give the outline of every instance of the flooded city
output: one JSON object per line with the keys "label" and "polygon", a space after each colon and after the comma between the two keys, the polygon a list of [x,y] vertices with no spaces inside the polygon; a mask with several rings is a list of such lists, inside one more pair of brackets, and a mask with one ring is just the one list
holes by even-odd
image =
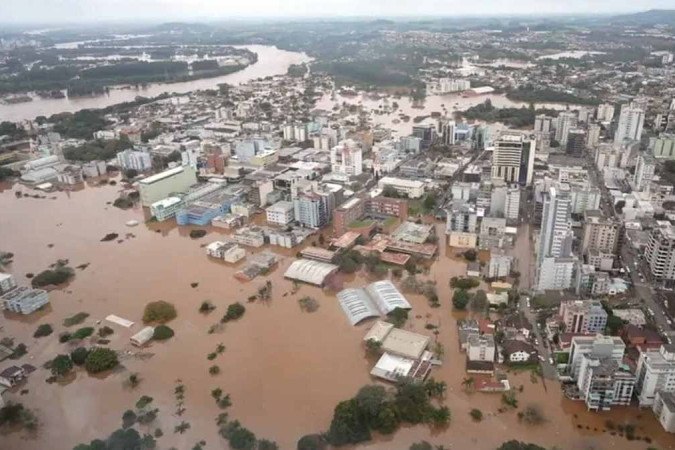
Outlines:
{"label": "flooded city", "polygon": [[[361,386],[373,383],[361,343],[372,321],[352,328],[341,311],[334,292],[303,284],[295,293],[293,283],[282,275],[295,256],[292,252],[275,250],[283,259],[269,276],[273,287],[271,300],[246,302],[264,282],[256,280],[242,284],[232,276],[239,267],[216,262],[206,257],[203,245],[219,238],[222,232],[212,228],[202,239],[190,239],[189,228],[149,222],[129,229],[125,222],[145,219],[142,209],[124,211],[110,205],[121,189],[102,180],[92,180],[79,191],[38,194],[20,185],[1,187],[0,208],[11,213],[0,216],[1,249],[15,254],[9,269],[21,284],[30,283],[25,274],[39,272],[60,259],[67,259],[72,267],[87,264],[70,282],[51,291],[50,307],[27,319],[5,312],[1,332],[28,346],[31,364],[40,367],[57,353],[70,349],[68,345],[31,337],[38,324],[49,323],[61,332],[61,321],[78,311],[91,314],[85,323],[93,325],[112,313],[137,323],[131,328],[116,327],[109,346],[121,352],[121,367],[99,379],[79,369],[73,380],[48,385],[42,372],[35,373],[23,388],[29,392],[20,399],[44,418],[36,436],[19,432],[2,435],[3,448],[67,448],[106,434],[118,426],[122,412],[132,406],[141,394],[155,398],[160,412],[155,427],[170,429],[183,419],[192,425],[184,435],[173,435],[173,447],[186,448],[203,439],[210,445],[223,446],[214,421],[219,412],[209,393],[218,386],[232,397],[231,415],[261,436],[277,441],[281,448],[292,448],[300,435],[327,430],[335,404],[354,395]],[[425,426],[404,427],[392,437],[379,437],[359,448],[402,449],[421,439],[455,448],[491,449],[503,441],[526,434],[530,440],[565,449],[645,449],[644,442],[631,442],[610,433],[605,422],[636,424],[636,435],[648,437],[660,448],[675,448],[672,437],[663,431],[651,414],[632,415],[632,408],[617,408],[609,413],[591,413],[581,404],[564,399],[555,380],[531,379],[529,372],[509,374],[510,383],[523,389],[517,396],[521,405],[538,404],[545,410],[546,422],[536,427],[520,424],[515,411],[500,412],[500,394],[466,393],[463,387],[465,356],[459,352],[456,321],[459,313],[451,312],[449,278],[464,275],[467,264],[448,248],[432,263],[426,278],[435,281],[442,306],[431,309],[422,295],[407,295],[414,307],[406,328],[423,333],[428,322],[438,326],[437,340],[447,349],[441,366],[431,376],[448,384],[446,403],[452,411],[452,422],[446,430],[431,430]],[[178,316],[171,324],[177,334],[171,341],[154,343],[140,350],[129,343],[130,336],[139,330],[145,303],[156,300],[167,300],[177,306]],[[230,302],[243,302],[248,310],[243,318],[209,335],[208,331]],[[180,419],[174,413],[170,395],[177,379],[186,386],[185,413]],[[227,348],[219,360],[221,375],[209,375],[207,355],[221,342]],[[316,313],[303,313],[298,306],[298,298],[309,295],[321,304]],[[361,286],[371,281],[365,273],[344,279],[345,286]],[[203,300],[211,300],[217,310],[206,316],[197,310]],[[140,386],[132,390],[124,384],[130,373],[140,374]],[[486,414],[483,422],[476,424],[467,412],[478,407]],[[118,241],[100,242],[107,233],[119,233]]]}

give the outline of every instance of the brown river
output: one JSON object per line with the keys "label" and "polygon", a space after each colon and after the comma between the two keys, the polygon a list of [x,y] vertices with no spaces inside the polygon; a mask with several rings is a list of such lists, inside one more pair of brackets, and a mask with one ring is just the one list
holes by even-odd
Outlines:
{"label": "brown river", "polygon": [[[87,186],[79,191],[48,193],[45,199],[16,198],[15,191],[30,192],[27,188],[18,185],[0,187],[0,250],[14,252],[14,261],[8,268],[22,285],[30,283],[24,274],[40,272],[58,259],[68,259],[72,267],[89,263],[69,284],[51,292],[51,304],[46,310],[24,319],[6,313],[0,320],[0,338],[10,336],[28,345],[28,353],[20,362],[39,366],[22,388],[29,393],[10,392],[5,398],[22,402],[36,411],[41,424],[36,435],[15,432],[0,435],[0,449],[69,449],[81,442],[106,436],[121,425],[121,415],[143,395],[151,396],[160,410],[158,419],[143,432],[161,428],[165,435],[158,440],[158,448],[188,449],[203,439],[207,449],[228,447],[218,435],[214,418],[220,413],[209,392],[218,386],[231,395],[233,404],[229,414],[261,437],[276,441],[282,449],[294,449],[299,436],[328,429],[334,406],[370,382],[370,362],[365,358],[361,341],[370,324],[350,327],[332,292],[305,285],[292,294],[293,284],[282,276],[298,249],[276,251],[283,260],[269,276],[274,288],[270,302],[246,302],[264,283],[264,277],[243,284],[231,276],[243,262],[234,267],[208,259],[202,246],[218,238],[223,231],[210,230],[206,237],[194,240],[188,236],[189,228],[177,228],[173,223],[143,224],[142,209],[122,211],[105,203],[116,199],[120,186]],[[425,323],[440,325],[438,338],[445,347],[444,366],[433,370],[432,376],[448,383],[446,404],[452,411],[452,424],[445,430],[432,432],[426,426],[406,427],[389,437],[377,437],[359,449],[407,449],[412,443],[423,439],[455,449],[494,449],[504,440],[517,439],[563,449],[646,449],[649,445],[604,433],[606,420],[636,424],[636,435],[649,436],[658,449],[675,448],[675,438],[663,431],[651,412],[621,407],[609,413],[588,413],[582,404],[564,400],[556,381],[532,383],[529,374],[509,375],[512,385],[525,387],[517,396],[521,406],[536,404],[544,409],[547,421],[538,427],[520,424],[514,411],[499,413],[500,394],[466,393],[461,386],[464,373],[464,355],[459,353],[455,322],[458,316],[451,310],[449,277],[464,274],[465,264],[444,248],[427,277],[436,281],[443,307],[433,310],[422,296],[408,296],[414,308],[406,328],[428,334]],[[93,325],[111,313],[136,322],[130,330],[114,324],[110,347],[122,353],[122,367],[104,377],[91,377],[78,368],[75,378],[65,383],[46,384],[50,372],[40,367],[57,354],[72,350],[68,344],[57,343],[63,319],[79,311],[91,314],[82,326]],[[128,338],[142,327],[140,321],[145,303],[159,299],[175,303],[179,315],[170,324],[177,334],[170,341],[153,343],[140,351],[130,345]],[[238,300],[247,306],[245,316],[210,335],[206,332],[224,313],[227,305]],[[173,390],[177,379],[186,385],[185,414],[176,417]],[[321,307],[314,313],[301,313],[297,299],[308,294],[318,300]],[[55,332],[49,338],[33,339],[32,334],[41,323],[53,324]],[[197,310],[204,299],[210,299],[218,308],[206,317]],[[371,281],[362,274],[343,279],[344,285],[359,286]],[[123,383],[135,371],[143,381],[132,391]],[[481,408],[486,418],[475,424],[467,413],[473,408]],[[222,342],[227,350],[212,362],[205,357]],[[185,434],[175,434],[172,429],[183,420],[192,426]],[[103,235],[118,232],[122,241],[100,242]],[[221,374],[212,377],[207,370],[214,363],[221,367]],[[142,222],[131,229],[124,224],[134,218]],[[0,364],[0,370],[13,363],[9,360]]]}

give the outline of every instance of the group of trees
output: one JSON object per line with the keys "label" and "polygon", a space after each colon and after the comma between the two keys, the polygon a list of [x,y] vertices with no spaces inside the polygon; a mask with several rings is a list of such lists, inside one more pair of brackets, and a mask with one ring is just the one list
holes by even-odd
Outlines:
{"label": "group of trees", "polygon": [[483,120],[489,122],[501,122],[509,126],[519,128],[533,125],[536,114],[546,114],[552,116],[556,116],[557,112],[553,110],[543,109],[539,109],[535,110],[534,106],[515,108],[516,107],[498,108],[494,107],[490,99],[487,99],[484,103],[473,106],[460,113],[464,118],[474,120]]}
{"label": "group of trees", "polygon": [[120,139],[104,140],[94,140],[79,146],[73,147],[68,147],[63,150],[63,154],[66,159],[70,161],[88,162],[95,160],[108,160],[114,158],[120,152],[126,149],[132,148],[133,145],[125,136]]}
{"label": "group of trees", "polygon": [[74,272],[71,268],[64,264],[57,264],[54,268],[43,271],[31,279],[31,284],[34,288],[38,288],[53,285],[58,285],[64,283],[69,280],[74,276]]}
{"label": "group of trees", "polygon": [[54,115],[49,118],[49,122],[54,123],[54,130],[66,138],[91,139],[94,132],[101,130],[108,125],[108,121],[104,119],[104,110],[89,110],[85,109],[72,113],[62,113]]}
{"label": "group of trees", "polygon": [[425,423],[435,426],[446,426],[450,420],[450,410],[446,407],[435,407],[432,402],[432,398],[441,398],[445,390],[445,384],[432,379],[424,383],[420,383],[408,380],[402,380],[398,382],[395,389],[388,389],[380,385],[371,385],[362,387],[354,398],[339,403],[335,409],[329,430],[326,435],[327,441],[334,446],[353,444],[370,440],[372,431],[388,434],[395,432],[401,424],[416,424]]}
{"label": "group of trees", "polygon": [[48,366],[51,372],[52,376],[58,379],[65,377],[73,370],[75,366],[83,366],[90,373],[99,373],[113,368],[117,366],[119,362],[116,352],[110,349],[102,347],[96,347],[89,349],[82,347],[78,347],[69,354],[59,354],[49,362]]}

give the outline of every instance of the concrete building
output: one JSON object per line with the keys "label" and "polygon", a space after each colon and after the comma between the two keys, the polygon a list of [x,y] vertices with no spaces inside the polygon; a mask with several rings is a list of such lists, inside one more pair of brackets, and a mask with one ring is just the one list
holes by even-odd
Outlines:
{"label": "concrete building", "polygon": [[625,140],[632,140],[639,141],[642,133],[645,115],[644,110],[627,104],[622,105],[618,123],[614,138],[614,143],[621,143]]}
{"label": "concrete building", "polygon": [[454,145],[456,142],[456,138],[455,134],[456,130],[456,123],[454,120],[446,119],[441,119],[438,126],[439,128],[439,133],[441,137],[441,142],[446,145]]}
{"label": "concrete building", "polygon": [[670,433],[675,433],[675,393],[671,392],[665,392],[657,391],[652,409],[655,415],[665,430]]}
{"label": "concrete building", "polygon": [[581,253],[586,254],[591,251],[595,251],[613,254],[618,250],[618,245],[622,231],[622,226],[620,222],[614,218],[610,218],[603,216],[602,211],[594,209],[589,209],[584,212],[584,220],[583,235],[581,245]]}
{"label": "concrete building", "polygon": [[117,154],[117,164],[120,169],[125,170],[133,169],[139,172],[143,172],[152,169],[152,159],[149,153],[127,149]]}
{"label": "concrete building", "polygon": [[651,231],[645,252],[645,259],[649,266],[653,277],[659,280],[675,280],[675,230],[670,222],[666,221],[657,221],[656,225]]}
{"label": "concrete building", "polygon": [[490,334],[479,334],[475,333],[468,336],[467,347],[467,356],[470,361],[486,361],[493,362],[495,359],[495,348],[494,336]]}
{"label": "concrete building", "polygon": [[635,190],[641,192],[647,190],[655,174],[656,162],[654,157],[647,153],[641,153],[637,159],[637,162],[633,179]]}
{"label": "concrete building", "polygon": [[465,201],[459,200],[452,201],[446,211],[447,216],[446,223],[446,234],[450,234],[453,232],[476,233],[477,229],[477,213],[475,207],[471,204]]}
{"label": "concrete building", "polygon": [[505,277],[509,275],[510,273],[514,257],[492,251],[491,250],[490,259],[487,268],[487,278],[496,278]]}
{"label": "concrete building", "polygon": [[378,185],[379,189],[384,189],[386,187],[390,187],[396,190],[399,194],[406,195],[411,199],[419,198],[423,196],[424,192],[425,183],[422,181],[391,177],[384,177],[379,180]]}
{"label": "concrete building", "polygon": [[504,246],[504,242],[506,225],[506,218],[484,217],[481,221],[479,240],[479,248],[485,250],[492,248],[501,248]]}
{"label": "concrete building", "polygon": [[597,108],[596,118],[599,122],[608,123],[613,120],[615,109],[613,104],[602,103]]}
{"label": "concrete building", "polygon": [[519,183],[522,185],[530,185],[532,181],[535,155],[535,141],[520,132],[509,131],[502,133],[494,143],[494,148],[492,158],[492,164],[491,175],[493,179],[501,179],[509,183]]}
{"label": "concrete building", "polygon": [[196,172],[194,168],[187,166],[180,166],[148,177],[139,181],[139,187],[141,203],[143,207],[149,207],[154,203],[167,197],[173,193],[185,192],[191,186],[197,183]]}
{"label": "concrete building", "polygon": [[585,148],[586,140],[586,130],[578,128],[574,128],[569,130],[567,138],[566,146],[566,150],[567,154],[575,156],[581,156]]}
{"label": "concrete building", "polygon": [[560,303],[559,313],[561,320],[565,325],[565,332],[579,334],[589,334],[602,333],[606,327],[608,315],[598,300],[567,300]]}
{"label": "concrete building", "polygon": [[268,224],[283,226],[285,226],[293,222],[295,215],[295,210],[293,202],[285,201],[280,201],[266,208],[266,219]]}
{"label": "concrete building", "polygon": [[615,361],[619,366],[622,365],[626,346],[621,337],[597,335],[595,336],[572,336],[568,362],[568,370],[569,374],[573,380],[577,381],[581,367],[582,359],[585,355],[592,358],[609,358]]}
{"label": "concrete building", "polygon": [[570,130],[577,126],[577,115],[575,112],[567,111],[562,111],[555,120],[555,134],[554,136],[555,140],[559,142],[560,146],[564,148],[567,146],[567,142]]}
{"label": "concrete building", "polygon": [[330,222],[335,202],[333,194],[329,191],[317,189],[316,191],[299,192],[293,201],[294,207],[294,214],[295,220],[305,227],[316,228],[320,228],[326,225]]}
{"label": "concrete building", "polygon": [[84,177],[91,178],[102,176],[107,174],[107,167],[105,161],[96,160],[82,164],[82,173]]}
{"label": "concrete building", "polygon": [[13,312],[26,315],[36,311],[49,303],[49,297],[47,291],[39,289],[34,289],[22,286],[14,289],[1,296],[0,300],[4,309]]}
{"label": "concrete building", "polygon": [[234,242],[229,242],[215,241],[206,246],[206,254],[214,258],[222,259],[226,262],[231,263],[235,263],[246,257],[246,251]]}
{"label": "concrete building", "polygon": [[543,193],[543,207],[542,220],[537,258],[537,286],[538,290],[555,289],[566,289],[572,287],[577,261],[571,257],[573,234],[571,230],[571,201],[569,193],[569,186],[565,184],[560,184],[550,187],[548,191]]}
{"label": "concrete building", "polygon": [[654,140],[652,152],[655,158],[660,159],[675,160],[675,135],[673,134],[662,133]]}
{"label": "concrete building", "polygon": [[257,155],[269,151],[273,151],[272,147],[266,140],[257,138],[259,139],[248,139],[238,142],[235,147],[235,154],[238,160],[243,163],[249,163]]}
{"label": "concrete building", "polygon": [[5,273],[0,273],[0,296],[16,288],[17,286],[16,282],[14,278],[11,274]]}
{"label": "concrete building", "polygon": [[588,130],[586,141],[586,147],[591,148],[595,148],[599,143],[600,138],[601,126],[594,123],[589,125]]}
{"label": "concrete building", "polygon": [[674,344],[663,345],[657,350],[651,349],[642,351],[638,360],[636,371],[637,382],[636,383],[636,389],[640,406],[651,406],[654,404],[657,392],[668,393],[675,392],[675,345]]}
{"label": "concrete building", "polygon": [[607,411],[616,405],[630,405],[636,379],[627,366],[618,363],[610,357],[595,357],[584,353],[581,357],[581,361],[577,383],[581,398],[585,401],[588,410],[601,411]]}
{"label": "concrete building", "polygon": [[534,129],[535,133],[539,133],[550,134],[553,128],[553,117],[548,116],[544,114],[540,114],[535,116],[535,120]]}
{"label": "concrete building", "polygon": [[178,211],[183,208],[184,204],[180,197],[168,197],[151,204],[150,209],[152,215],[157,221],[161,222],[169,219],[175,216]]}
{"label": "concrete building", "polygon": [[436,139],[437,135],[435,127],[433,124],[421,124],[419,125],[414,125],[412,129],[412,136],[420,139],[420,150],[425,150],[429,148],[433,144]]}
{"label": "concrete building", "polygon": [[361,146],[351,139],[347,139],[332,148],[330,153],[331,167],[332,172],[350,177],[360,175],[362,172],[363,161],[362,163],[362,150]]}

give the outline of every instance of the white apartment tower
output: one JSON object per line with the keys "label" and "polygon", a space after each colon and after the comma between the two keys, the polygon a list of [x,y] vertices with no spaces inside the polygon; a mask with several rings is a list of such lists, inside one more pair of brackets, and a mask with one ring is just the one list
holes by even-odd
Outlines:
{"label": "white apartment tower", "polygon": [[333,147],[330,154],[331,162],[332,172],[350,176],[359,176],[362,172],[362,149],[355,141],[348,139]]}
{"label": "white apartment tower", "polygon": [[614,138],[614,143],[620,143],[626,140],[640,140],[642,132],[645,115],[644,110],[627,104],[622,105],[617,128]]}
{"label": "white apartment tower", "polygon": [[565,147],[567,144],[567,142],[569,131],[577,126],[577,116],[574,112],[564,111],[559,114],[556,120],[555,140],[559,142],[561,147]]}
{"label": "white apartment tower", "polygon": [[613,104],[602,103],[598,106],[597,111],[596,117],[599,122],[603,122],[607,123],[612,121],[614,114],[615,109]]}
{"label": "white apartment tower", "polygon": [[655,172],[655,159],[651,154],[643,153],[638,157],[634,177],[633,179],[636,191],[642,192],[648,189]]}
{"label": "white apartment tower", "polygon": [[657,350],[649,350],[641,352],[637,365],[636,374],[637,380],[636,385],[636,389],[640,406],[648,406],[653,405],[657,392],[675,392],[675,345],[674,344],[663,345]]}

